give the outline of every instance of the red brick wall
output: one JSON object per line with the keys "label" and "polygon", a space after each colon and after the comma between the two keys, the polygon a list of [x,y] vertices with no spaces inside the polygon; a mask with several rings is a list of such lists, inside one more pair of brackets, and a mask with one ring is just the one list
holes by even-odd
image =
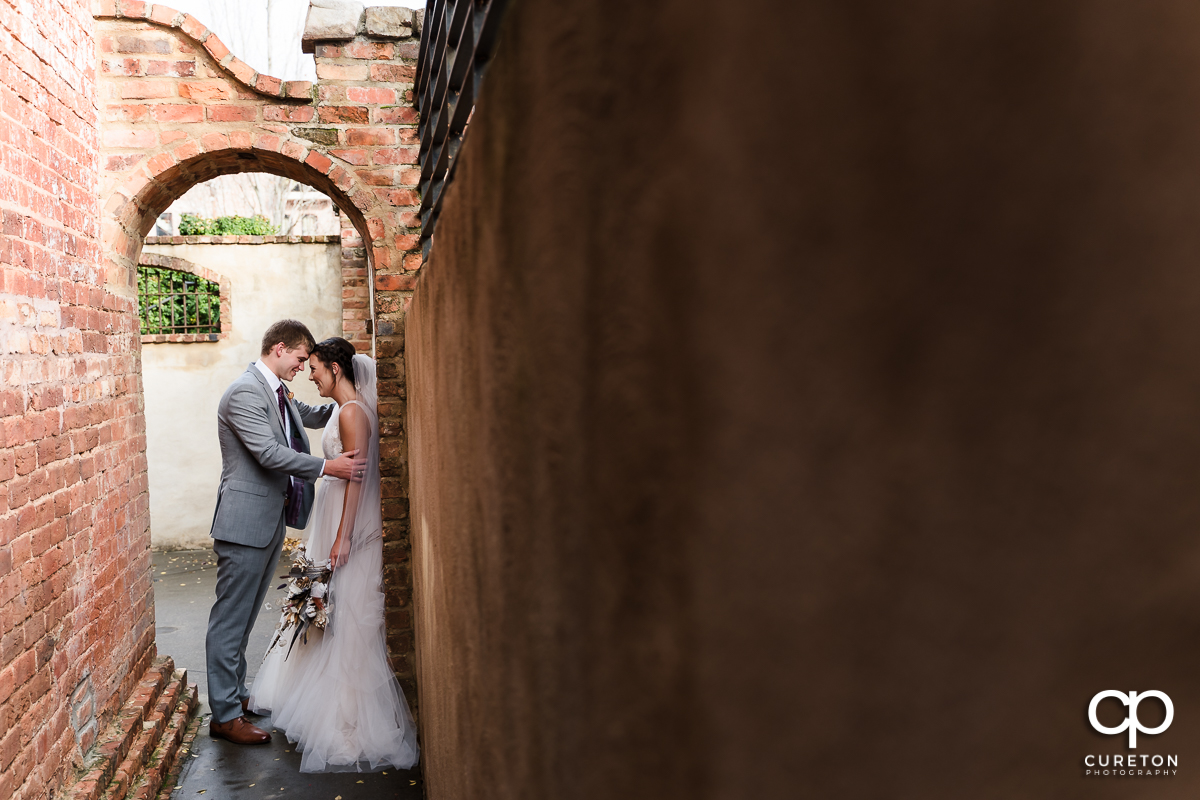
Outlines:
{"label": "red brick wall", "polygon": [[364,241],[346,213],[340,213],[340,232],[341,248],[343,337],[352,343],[360,353],[371,354],[373,344],[369,270]]}
{"label": "red brick wall", "polygon": [[17,6],[0,2],[0,371],[4,372],[0,393],[0,797],[43,798],[60,787],[107,719],[128,693],[153,655],[144,429],[138,372],[135,303],[107,290],[99,240],[97,115],[93,23],[86,0],[32,0]]}

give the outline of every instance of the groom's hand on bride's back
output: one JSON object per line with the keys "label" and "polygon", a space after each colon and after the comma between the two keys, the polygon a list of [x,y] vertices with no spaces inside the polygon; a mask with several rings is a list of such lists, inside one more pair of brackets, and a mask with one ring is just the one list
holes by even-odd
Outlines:
{"label": "groom's hand on bride's back", "polygon": [[366,463],[366,459],[356,458],[359,451],[358,449],[345,452],[333,460],[327,460],[325,464],[324,475],[346,480],[361,481]]}

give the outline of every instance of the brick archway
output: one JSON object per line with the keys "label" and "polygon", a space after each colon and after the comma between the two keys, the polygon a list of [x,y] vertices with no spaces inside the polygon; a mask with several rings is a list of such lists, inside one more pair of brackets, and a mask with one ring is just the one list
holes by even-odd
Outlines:
{"label": "brick archway", "polygon": [[[343,237],[344,258],[354,259],[359,242],[373,241],[369,232],[383,230],[387,208],[380,209],[376,204],[355,202],[372,199],[370,193],[353,192],[356,183],[321,154],[304,148],[292,137],[262,135],[246,149],[233,146],[228,139],[238,139],[236,131],[232,135],[209,134],[205,137],[212,149],[204,150],[205,141],[191,138],[171,142],[168,148],[146,158],[147,169],[126,179],[112,194],[112,214],[104,220],[103,243],[110,260],[109,281],[135,286],[133,274],[123,272],[134,268],[146,237],[158,216],[191,187],[221,175],[249,172],[268,173],[287,177],[320,190],[331,198],[358,235]],[[347,308],[342,323],[348,327],[344,335],[361,351],[371,353],[372,309],[367,301],[359,307]],[[363,276],[351,270],[345,273],[343,289],[353,292],[370,288],[374,253],[367,247],[361,254]],[[352,320],[367,323],[351,330]],[[321,173],[322,166],[331,174]]]}
{"label": "brick archway", "polygon": [[97,0],[92,7],[96,21],[101,235],[107,291],[132,301],[136,294],[136,270],[145,237],[160,213],[192,186],[223,174],[265,172],[292,178],[328,194],[349,220],[358,236],[343,234],[343,271],[345,292],[369,289],[370,299],[361,312],[372,324],[350,338],[362,350],[374,349],[378,361],[388,637],[395,664],[411,699],[415,698],[404,400],[401,325],[420,268],[416,113],[412,105],[412,85],[419,43],[411,26],[368,32],[365,28],[343,40],[314,42],[319,82],[287,82],[259,73],[239,59],[199,21],[170,7],[133,0]]}

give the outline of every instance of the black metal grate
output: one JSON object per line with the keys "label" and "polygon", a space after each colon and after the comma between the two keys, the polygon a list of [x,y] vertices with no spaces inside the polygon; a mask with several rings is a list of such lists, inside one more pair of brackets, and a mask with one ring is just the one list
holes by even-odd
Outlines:
{"label": "black metal grate", "polygon": [[138,298],[141,335],[220,333],[220,289],[217,283],[186,272],[156,267],[139,266],[138,271]]}
{"label": "black metal grate", "polygon": [[422,254],[427,258],[446,188],[452,180],[458,153],[487,67],[495,50],[501,20],[509,0],[427,0],[422,28],[415,87],[420,118],[419,148],[422,238]]}

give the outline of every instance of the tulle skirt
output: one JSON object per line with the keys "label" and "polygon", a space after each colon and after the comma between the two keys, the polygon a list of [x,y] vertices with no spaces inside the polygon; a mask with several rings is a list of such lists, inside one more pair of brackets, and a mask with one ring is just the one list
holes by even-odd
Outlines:
{"label": "tulle skirt", "polygon": [[[335,571],[330,584],[331,616],[325,632],[310,628],[306,644],[297,640],[288,655],[291,630],[269,650],[251,688],[250,707],[260,713],[270,713],[272,726],[283,731],[302,753],[301,772],[368,771],[390,767],[407,770],[416,764],[419,753],[413,719],[386,655],[382,582],[382,540],[377,534],[371,540],[356,543],[348,562]],[[314,561],[327,559],[340,520],[346,484],[338,479],[322,479],[309,523],[307,553]]]}

